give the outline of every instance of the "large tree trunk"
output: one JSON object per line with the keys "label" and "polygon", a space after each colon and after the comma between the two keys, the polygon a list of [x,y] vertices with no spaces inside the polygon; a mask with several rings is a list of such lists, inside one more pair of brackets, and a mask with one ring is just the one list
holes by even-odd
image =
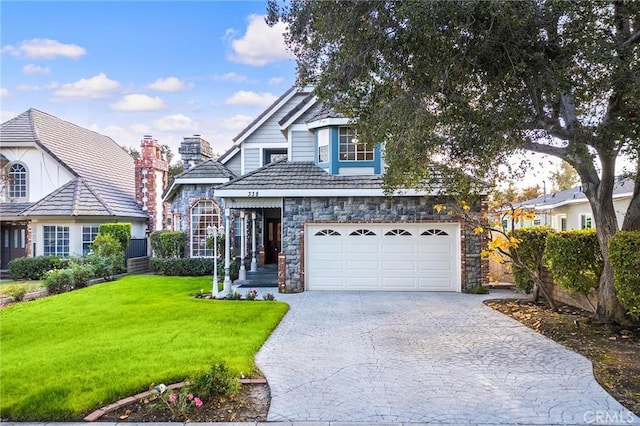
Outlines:
{"label": "large tree trunk", "polygon": [[603,322],[609,323],[613,322],[624,323],[628,321],[625,310],[618,300],[615,291],[613,279],[613,270],[609,260],[608,239],[618,231],[618,225],[612,199],[612,195],[615,177],[611,171],[603,170],[602,180],[596,179],[583,180],[583,187],[592,209],[596,232],[604,262],[604,268],[596,292],[597,299],[596,318]]}

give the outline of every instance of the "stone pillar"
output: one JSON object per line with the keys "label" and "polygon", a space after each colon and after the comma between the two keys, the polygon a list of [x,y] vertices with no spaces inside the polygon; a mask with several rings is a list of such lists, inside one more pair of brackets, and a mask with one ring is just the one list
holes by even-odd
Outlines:
{"label": "stone pillar", "polygon": [[286,257],[284,253],[280,253],[278,256],[278,289],[279,293],[287,293],[286,282]]}

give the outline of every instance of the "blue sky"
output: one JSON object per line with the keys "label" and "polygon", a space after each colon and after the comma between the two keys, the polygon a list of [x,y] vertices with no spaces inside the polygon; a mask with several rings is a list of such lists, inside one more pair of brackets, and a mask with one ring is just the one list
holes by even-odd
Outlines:
{"label": "blue sky", "polygon": [[295,64],[283,41],[284,26],[268,27],[264,22],[266,1],[2,1],[0,5],[0,101],[1,122],[5,121],[33,107],[63,119],[112,137],[119,145],[137,147],[145,134],[151,134],[161,144],[168,144],[176,156],[182,137],[199,134],[212,144],[214,152],[221,153],[230,147],[234,136],[295,82]]}

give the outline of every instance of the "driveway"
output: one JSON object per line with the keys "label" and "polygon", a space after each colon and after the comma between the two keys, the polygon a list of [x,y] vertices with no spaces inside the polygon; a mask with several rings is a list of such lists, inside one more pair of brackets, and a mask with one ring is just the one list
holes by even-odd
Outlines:
{"label": "driveway", "polygon": [[484,305],[485,296],[449,293],[306,292],[294,295],[278,295],[278,299],[290,304],[290,311],[257,356],[257,363],[269,382],[272,397],[268,421],[417,422],[434,423],[546,424],[640,424],[640,420],[605,392],[594,379],[589,361]]}

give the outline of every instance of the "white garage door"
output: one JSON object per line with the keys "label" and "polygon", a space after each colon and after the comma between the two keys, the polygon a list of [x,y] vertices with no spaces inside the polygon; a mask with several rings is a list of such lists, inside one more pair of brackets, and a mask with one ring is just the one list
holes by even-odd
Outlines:
{"label": "white garage door", "polygon": [[432,223],[412,224],[396,223],[394,224],[307,224],[305,228],[305,278],[307,290],[428,291],[460,291],[460,225],[449,223]]}

